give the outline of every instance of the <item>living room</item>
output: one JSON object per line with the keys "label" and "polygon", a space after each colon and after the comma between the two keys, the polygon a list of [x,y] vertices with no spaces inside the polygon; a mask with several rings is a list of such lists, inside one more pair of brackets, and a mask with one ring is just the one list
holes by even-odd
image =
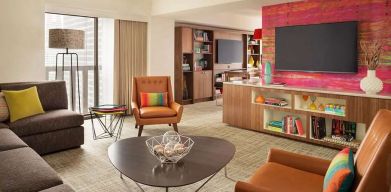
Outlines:
{"label": "living room", "polygon": [[213,1],[197,0],[1,0],[0,5],[0,58],[0,162],[0,191],[193,191],[233,191],[237,192],[286,191],[391,191],[391,0],[218,0]]}

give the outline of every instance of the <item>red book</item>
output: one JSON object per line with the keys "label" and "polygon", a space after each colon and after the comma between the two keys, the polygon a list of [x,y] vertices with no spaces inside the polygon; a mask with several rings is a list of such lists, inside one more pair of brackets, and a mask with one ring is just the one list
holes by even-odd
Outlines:
{"label": "red book", "polygon": [[296,119],[295,121],[298,133],[300,134],[298,135],[304,135],[304,131],[301,120],[300,119]]}

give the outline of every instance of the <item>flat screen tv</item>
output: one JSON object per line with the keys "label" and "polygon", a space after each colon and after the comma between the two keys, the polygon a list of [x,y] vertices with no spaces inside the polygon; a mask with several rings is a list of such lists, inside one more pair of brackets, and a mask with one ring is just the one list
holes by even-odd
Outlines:
{"label": "flat screen tv", "polygon": [[355,20],[350,22],[346,22],[319,24],[297,26],[277,27],[275,33],[275,69],[278,71],[294,71],[317,72],[340,73],[356,73],[358,64],[357,53],[357,23]]}
{"label": "flat screen tv", "polygon": [[216,46],[217,52],[217,58],[216,56],[217,61],[215,61],[219,64],[223,64],[242,63],[243,61],[243,45],[242,41],[236,40],[218,39],[217,42],[217,48]]}

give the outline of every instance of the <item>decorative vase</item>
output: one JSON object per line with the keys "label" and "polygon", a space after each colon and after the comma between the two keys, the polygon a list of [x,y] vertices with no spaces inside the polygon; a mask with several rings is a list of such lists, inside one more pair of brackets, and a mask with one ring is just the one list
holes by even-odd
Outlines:
{"label": "decorative vase", "polygon": [[272,80],[271,73],[272,73],[271,64],[268,60],[265,65],[265,69],[264,73],[265,81],[266,84],[270,84]]}
{"label": "decorative vase", "polygon": [[383,88],[383,84],[381,80],[380,79],[376,77],[376,70],[368,70],[367,72],[367,76],[361,80],[360,84],[360,88],[367,94],[371,94],[371,95],[379,93]]}

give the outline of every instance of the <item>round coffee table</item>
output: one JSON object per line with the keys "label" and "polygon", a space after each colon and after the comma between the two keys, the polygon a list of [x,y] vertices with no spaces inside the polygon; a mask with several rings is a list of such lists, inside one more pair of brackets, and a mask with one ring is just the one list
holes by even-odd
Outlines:
{"label": "round coffee table", "polygon": [[149,152],[145,142],[149,137],[137,137],[124,139],[114,143],[108,148],[108,155],[111,162],[120,173],[122,179],[122,174],[135,181],[138,187],[143,191],[139,183],[155,187],[164,187],[168,192],[168,188],[189,185],[209,177],[196,191],[200,190],[211,179],[232,160],[235,153],[235,146],[231,143],[225,140],[213,137],[195,136],[191,136],[194,142],[194,144],[189,154],[182,159],[176,164],[162,164]]}

